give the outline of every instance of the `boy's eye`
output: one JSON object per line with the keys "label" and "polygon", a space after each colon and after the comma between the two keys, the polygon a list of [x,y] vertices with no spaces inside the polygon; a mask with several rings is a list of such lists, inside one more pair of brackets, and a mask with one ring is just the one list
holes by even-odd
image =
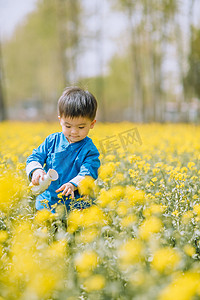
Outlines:
{"label": "boy's eye", "polygon": [[79,129],[83,129],[85,127],[79,127]]}
{"label": "boy's eye", "polygon": [[65,125],[66,128],[70,128],[72,126]]}

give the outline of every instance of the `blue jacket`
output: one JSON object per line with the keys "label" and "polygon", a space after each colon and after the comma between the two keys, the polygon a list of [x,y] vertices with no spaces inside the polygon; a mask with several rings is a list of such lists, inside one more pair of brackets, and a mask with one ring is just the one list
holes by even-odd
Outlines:
{"label": "blue jacket", "polygon": [[[34,149],[32,153],[27,160],[26,171],[29,178],[31,181],[31,177],[34,170],[40,168],[45,170],[46,172],[50,169],[55,169],[60,177],[57,180],[52,182],[48,189],[36,198],[36,209],[40,209],[44,208],[44,204],[40,202],[45,199],[49,201],[49,206],[53,205],[58,202],[57,194],[55,191],[63,184],[69,182],[73,183],[76,187],[85,175],[91,176],[96,180],[98,176],[98,168],[100,167],[99,152],[89,137],[86,137],[82,140],[78,142],[73,143],[69,143],[62,132],[58,133],[54,133],[48,136],[42,144],[38,148]],[[75,198],[79,198],[80,196],[77,189],[75,192]],[[69,196],[65,200],[69,202]]]}

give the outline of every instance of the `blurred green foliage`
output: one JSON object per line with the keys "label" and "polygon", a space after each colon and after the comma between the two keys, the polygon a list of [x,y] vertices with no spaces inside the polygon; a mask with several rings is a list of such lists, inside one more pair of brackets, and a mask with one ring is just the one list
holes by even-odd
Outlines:
{"label": "blurred green foliage", "polygon": [[[40,101],[41,107],[50,104],[56,106],[57,100],[65,86],[72,85],[79,85],[88,89],[96,95],[99,101],[99,118],[103,121],[120,121],[125,119],[138,122],[165,121],[166,104],[170,102],[189,103],[193,97],[200,97],[199,77],[200,69],[199,65],[200,57],[199,44],[200,30],[194,27],[192,22],[191,13],[197,0],[188,2],[188,28],[187,47],[184,47],[185,43],[184,37],[185,33],[181,21],[183,1],[173,0],[158,1],[154,0],[119,0],[110,2],[110,13],[119,12],[126,20],[127,30],[115,42],[121,44],[118,53],[114,53],[107,65],[107,71],[103,71],[104,67],[104,54],[101,47],[96,47],[96,55],[99,60],[99,74],[90,78],[80,73],[79,63],[85,53],[91,50],[94,44],[99,45],[102,41],[100,32],[104,26],[97,21],[95,30],[86,24],[90,18],[94,18],[99,13],[97,8],[93,15],[89,15],[83,0],[38,0],[36,9],[28,15],[24,23],[19,25],[11,38],[3,43],[3,57],[5,69],[5,84],[8,107],[20,102],[26,103],[27,99],[32,99],[32,103]],[[175,71],[166,68],[170,55],[175,66]],[[188,121],[188,116],[186,116],[181,121]],[[177,87],[180,91],[177,97]]]}

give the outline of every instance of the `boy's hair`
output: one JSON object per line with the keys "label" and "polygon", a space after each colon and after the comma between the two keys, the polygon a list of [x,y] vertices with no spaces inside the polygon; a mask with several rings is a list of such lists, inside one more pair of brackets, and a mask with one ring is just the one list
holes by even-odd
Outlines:
{"label": "boy's hair", "polygon": [[76,117],[84,117],[88,118],[93,121],[95,119],[97,107],[97,101],[95,97],[89,92],[82,89],[78,87],[67,87],[61,96],[58,101],[58,113],[60,117],[64,116],[65,117],[75,118]]}

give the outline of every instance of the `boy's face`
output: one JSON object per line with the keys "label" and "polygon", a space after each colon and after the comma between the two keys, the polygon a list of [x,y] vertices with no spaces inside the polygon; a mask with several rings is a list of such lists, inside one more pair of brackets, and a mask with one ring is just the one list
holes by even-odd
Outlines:
{"label": "boy's face", "polygon": [[65,136],[70,143],[74,143],[80,141],[85,138],[88,134],[90,129],[92,129],[93,128],[96,121],[96,120],[91,121],[90,119],[83,117],[72,118],[61,116],[63,117],[58,116],[62,129],[62,131]]}

